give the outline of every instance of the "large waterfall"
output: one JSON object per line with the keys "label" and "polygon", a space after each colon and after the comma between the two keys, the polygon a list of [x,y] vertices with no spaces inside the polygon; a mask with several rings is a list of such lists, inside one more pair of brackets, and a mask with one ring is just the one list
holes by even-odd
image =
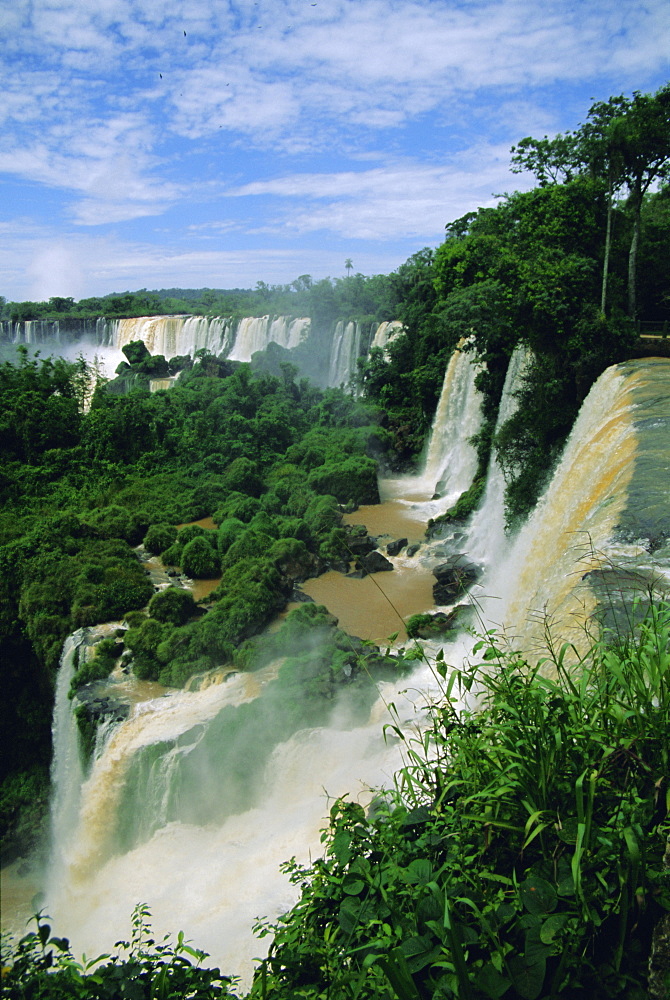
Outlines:
{"label": "large waterfall", "polygon": [[[294,855],[300,860],[319,850],[318,831],[331,798],[345,793],[366,803],[370,787],[387,783],[400,762],[398,746],[382,739],[387,704],[393,700],[404,722],[415,724],[425,699],[435,695],[431,672],[424,664],[400,686],[384,684],[365,724],[351,721],[343,708],[334,707],[329,723],[282,736],[262,759],[249,749],[249,739],[237,741],[240,719],[254,720],[254,734],[268,727],[273,709],[269,697],[276,664],[254,674],[238,675],[200,692],[167,692],[161,697],[137,702],[129,718],[108,735],[85,779],[60,758],[72,754],[61,698],[57,699],[55,785],[59,860],[46,904],[58,930],[69,933],[76,950],[96,953],[127,933],[129,914],[139,900],[151,905],[157,934],[182,929],[227,972],[248,974],[254,957],[263,951],[250,930],[256,916],[274,916],[291,904],[294,893],[278,870],[280,862]],[[529,647],[542,635],[535,617],[545,611],[559,623],[559,633],[573,621],[580,632],[597,599],[590,582],[617,566],[659,586],[670,585],[670,551],[654,547],[653,532],[670,514],[667,485],[670,406],[667,390],[670,361],[656,359],[616,366],[603,373],[587,398],[549,486],[530,519],[509,547],[491,535],[489,520],[474,516],[467,543],[474,552],[483,543],[496,554],[476,594],[484,624],[502,622]],[[450,362],[432,436],[428,465],[430,477],[448,479],[448,491],[467,488],[467,474],[453,448],[456,434],[463,446],[476,423],[477,397],[472,386],[475,370],[467,352],[458,352]],[[521,351],[511,361],[503,406],[513,405],[513,389],[525,360]],[[446,662],[455,662],[467,647],[458,643],[447,648]],[[500,481],[483,503],[500,506]],[[72,648],[65,648],[62,671],[67,669]],[[411,574],[409,559],[395,572]],[[503,537],[501,517],[495,530]]]}
{"label": "large waterfall", "polygon": [[288,350],[303,348],[309,353],[311,362],[308,374],[325,387],[347,386],[357,369],[357,358],[367,353],[368,346],[384,348],[402,332],[402,324],[397,321],[386,321],[375,325],[366,334],[358,321],[338,321],[330,328],[316,329],[309,318],[274,315],[241,318],[186,315],[169,315],[115,319],[8,322],[0,322],[0,342],[38,346],[53,344],[58,346],[85,345],[84,354],[97,349],[97,353],[116,352],[115,358],[110,360],[108,375],[123,358],[122,348],[132,341],[142,340],[150,352],[169,358],[194,354],[202,349],[235,361],[249,362],[255,352],[264,350],[272,343]]}

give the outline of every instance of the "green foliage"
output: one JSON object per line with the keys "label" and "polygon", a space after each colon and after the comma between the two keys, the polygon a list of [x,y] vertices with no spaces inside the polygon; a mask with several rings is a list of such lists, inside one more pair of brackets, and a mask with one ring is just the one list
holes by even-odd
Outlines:
{"label": "green foliage", "polygon": [[221,975],[220,970],[201,967],[208,955],[191,946],[180,932],[175,943],[167,935],[156,944],[149,921],[151,914],[146,904],[137,904],[132,916],[131,942],[117,941],[114,953],[77,961],[72,954],[68,939],[52,936],[49,918],[40,913],[34,917],[36,928],[21,939],[7,959],[7,966],[3,969],[1,997],[15,1000],[65,1000],[84,998],[92,1000],[178,1000],[188,997],[198,1000],[213,1000],[226,997],[236,1000],[234,979]]}
{"label": "green foliage", "polygon": [[311,472],[308,477],[308,485],[316,493],[334,495],[342,504],[351,501],[357,504],[370,504],[379,502],[379,495],[377,485],[377,463],[364,455],[335,463],[322,465]]}
{"label": "green foliage", "polygon": [[154,594],[149,603],[148,610],[150,616],[160,622],[176,625],[183,625],[192,617],[196,608],[195,602],[190,591],[177,587],[171,586]]}
{"label": "green foliage", "polygon": [[211,543],[204,536],[196,536],[183,547],[181,555],[181,566],[184,573],[193,578],[204,578],[209,579],[217,576],[220,571],[220,564],[218,556]]}
{"label": "green foliage", "polygon": [[[602,641],[581,658],[568,646],[554,647],[549,635],[549,659],[533,667],[488,635],[474,647],[484,660],[471,667],[451,670],[438,659],[437,668],[445,678],[444,699],[432,708],[427,731],[409,741],[398,726],[389,728],[406,743],[407,764],[397,775],[395,792],[377,801],[368,816],[357,803],[339,801],[332,807],[324,857],[306,868],[291,860],[285,867],[302,894],[296,906],[273,924],[260,924],[260,934],[274,933],[269,956],[257,975],[251,997],[325,997],[506,998],[528,1000],[546,996],[643,997],[652,928],[670,902],[662,861],[668,827],[667,802],[656,793],[670,766],[670,607],[654,606],[633,637]],[[477,691],[476,710],[461,707]]]}
{"label": "green foliage", "polygon": [[157,555],[171,546],[175,541],[177,537],[177,530],[173,525],[165,524],[155,524],[150,526],[143,540],[144,547],[152,554]]}
{"label": "green foliage", "polygon": [[164,665],[165,656],[163,651],[174,630],[170,624],[161,622],[153,618],[145,618],[141,623],[125,632],[124,645],[131,651],[133,671],[140,679],[157,680]]}
{"label": "green foliage", "polygon": [[74,694],[78,688],[93,681],[106,679],[111,673],[122,650],[122,646],[114,637],[106,637],[93,648],[93,657],[84,659],[81,657],[71,683],[70,696]]}

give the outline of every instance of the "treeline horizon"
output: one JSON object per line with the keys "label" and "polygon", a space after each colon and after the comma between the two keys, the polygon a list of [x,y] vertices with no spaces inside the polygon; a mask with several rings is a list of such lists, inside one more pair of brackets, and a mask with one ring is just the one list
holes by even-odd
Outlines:
{"label": "treeline horizon", "polygon": [[394,319],[393,311],[400,298],[398,284],[392,275],[375,275],[367,277],[359,272],[340,278],[326,278],[315,280],[307,273],[286,284],[268,284],[260,279],[254,288],[174,288],[154,290],[141,289],[79,299],[55,296],[43,301],[8,301],[0,297],[0,320],[19,322],[39,320],[52,321],[65,321],[69,319],[118,318],[133,318],[146,315],[188,315],[244,317],[268,314],[302,316],[323,322],[346,317],[382,321]]}

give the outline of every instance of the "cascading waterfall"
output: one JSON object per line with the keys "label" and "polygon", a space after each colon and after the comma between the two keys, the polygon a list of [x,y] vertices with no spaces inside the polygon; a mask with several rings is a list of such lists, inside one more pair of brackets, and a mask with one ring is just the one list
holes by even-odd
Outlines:
{"label": "cascading waterfall", "polygon": [[61,655],[56,687],[52,727],[53,757],[51,773],[52,785],[51,822],[51,850],[50,879],[53,887],[60,882],[67,867],[66,852],[73,839],[78,823],[80,796],[84,773],[81,760],[77,722],[68,696],[72,679],[76,670],[77,660],[85,634],[82,628],[67,638]]}
{"label": "cascading waterfall", "polygon": [[310,331],[310,320],[306,318],[293,319],[285,316],[269,316],[245,318],[240,321],[235,333],[234,343],[228,355],[231,360],[250,361],[252,354],[266,349],[269,343],[275,343],[286,349],[294,348],[304,340]]}
{"label": "cascading waterfall", "polygon": [[[504,495],[505,491],[505,478],[494,448],[489,461],[484,498],[478,509],[473,516],[469,528],[468,550],[475,563],[494,565],[498,564],[508,543],[505,532]],[[519,344],[515,347],[509,362],[495,426],[496,434],[518,409],[518,401],[515,394],[520,387],[521,381],[532,357],[530,350],[524,345]]]}
{"label": "cascading waterfall", "polygon": [[371,342],[370,349],[377,348],[385,350],[391,342],[397,338],[403,331],[403,324],[399,321],[390,321],[379,324]]}
{"label": "cascading waterfall", "polygon": [[485,595],[506,595],[502,601],[481,598],[488,620],[503,624],[517,639],[519,646],[528,652],[543,648],[545,624],[551,622],[563,641],[571,641],[579,648],[589,641],[587,625],[603,597],[591,583],[604,569],[616,575],[618,570],[638,576],[641,593],[670,575],[670,552],[660,553],[651,562],[648,550],[654,544],[645,538],[645,508],[653,504],[661,508],[666,525],[670,513],[667,493],[661,498],[657,482],[668,462],[667,442],[670,438],[670,399],[667,394],[670,360],[654,359],[642,362],[629,362],[607,369],[595,383],[581,409],[549,485],[517,537],[506,558],[492,568],[482,588]]}
{"label": "cascading waterfall", "polygon": [[[64,824],[57,850],[65,860],[62,879],[51,890],[48,909],[78,950],[97,951],[125,934],[133,904],[145,900],[152,909],[157,934],[182,929],[227,972],[247,975],[262,947],[249,931],[257,915],[274,916],[291,905],[295,894],[279,871],[280,862],[294,855],[302,862],[316,845],[327,806],[323,793],[369,800],[368,788],[386,785],[400,762],[399,748],[383,740],[386,705],[393,700],[405,725],[423,717],[422,705],[436,697],[434,678],[424,663],[401,685],[406,701],[395,684],[384,684],[366,724],[350,725],[343,708],[336,708],[327,726],[300,731],[279,740],[268,757],[257,767],[245,749],[236,763],[231,712],[264,703],[268,675],[240,675],[199,692],[176,692],[137,706],[104,745],[85,783],[59,758],[70,753],[66,741],[56,738],[56,803],[80,802],[77,825]],[[508,558],[488,571],[479,601],[486,622],[504,621],[526,649],[538,636],[525,630],[527,614],[545,607],[558,619],[561,638],[569,616],[578,615],[578,626],[596,602],[582,575],[616,558],[629,566],[646,566],[650,556],[641,544],[617,538],[618,527],[637,537],[642,530],[633,512],[643,509],[645,523],[668,517],[668,496],[658,486],[659,462],[668,463],[670,361],[630,362],[605,371],[588,396],[546,493],[517,537]],[[235,770],[254,793],[231,805]],[[457,662],[468,649],[466,640],[446,648],[445,662]],[[68,670],[73,645],[65,645],[62,670]],[[59,679],[59,691],[67,692],[68,676]],[[460,380],[452,370],[451,383],[455,394]],[[508,398],[518,371],[509,373]],[[60,718],[64,702],[59,695],[55,714]],[[668,579],[670,583],[670,550],[666,552]],[[470,361],[459,351],[458,366]],[[257,723],[252,739],[266,727]]]}
{"label": "cascading waterfall", "polygon": [[347,322],[337,321],[332,341],[329,366],[328,386],[333,387],[346,386],[350,380],[356,369],[356,362],[360,354],[361,328],[359,323],[352,321]]}
{"label": "cascading waterfall", "polygon": [[[193,355],[202,348],[217,356],[248,363],[255,352],[265,350],[272,342],[287,350],[307,347],[311,358],[305,369],[306,374],[325,387],[347,386],[355,372],[363,341],[361,324],[353,321],[336,323],[333,329],[315,329],[310,319],[271,315],[243,318],[172,315],[126,318],[68,319],[61,321],[1,321],[0,326],[0,342],[11,344],[52,345],[59,347],[59,353],[74,357],[81,353],[90,360],[95,356],[103,365],[104,374],[110,377],[123,358],[122,348],[133,341],[142,341],[152,355],[162,355],[168,360],[176,356]],[[404,331],[399,321],[384,321],[371,331],[371,346],[384,349]],[[159,382],[152,389],[169,388],[169,383]],[[295,363],[301,366],[301,360],[296,356]]]}
{"label": "cascading waterfall", "polygon": [[439,492],[451,502],[470,486],[477,470],[477,458],[476,451],[470,440],[480,428],[482,418],[481,405],[482,397],[475,385],[477,366],[470,353],[460,349],[460,345],[452,355],[446,370],[442,389],[435,416],[422,478],[433,490],[437,483],[441,483]]}

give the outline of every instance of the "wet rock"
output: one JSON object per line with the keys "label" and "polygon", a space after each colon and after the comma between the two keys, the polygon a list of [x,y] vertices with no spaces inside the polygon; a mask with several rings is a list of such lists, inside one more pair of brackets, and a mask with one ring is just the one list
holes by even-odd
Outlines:
{"label": "wet rock", "polygon": [[464,617],[468,617],[472,611],[471,605],[459,605],[449,613],[441,612],[429,613],[413,616],[407,621],[407,633],[411,638],[433,639],[442,636],[458,627],[463,627]]}
{"label": "wet rock", "polygon": [[362,525],[354,525],[346,529],[346,545],[353,558],[362,556],[374,550],[377,546],[377,539],[367,534],[367,529]]}
{"label": "wet rock", "polygon": [[408,546],[406,550],[406,556],[410,557],[414,556],[421,546],[420,543],[415,543]]}
{"label": "wet rock", "polygon": [[472,563],[467,561],[463,554],[455,554],[434,568],[433,573],[437,581],[433,588],[433,596],[436,604],[451,604],[460,596],[479,578],[481,571],[479,567]]}
{"label": "wet rock", "polygon": [[368,573],[372,573],[393,570],[393,564],[380,552],[375,550],[362,557],[357,562],[357,568],[362,568]]}
{"label": "wet rock", "polygon": [[402,538],[393,541],[389,543],[386,547],[387,554],[390,556],[394,556],[398,555],[401,550],[407,545],[408,539],[406,538]]}
{"label": "wet rock", "polygon": [[290,599],[292,602],[307,603],[309,602],[314,603],[314,598],[309,595],[296,586],[290,595]]}

